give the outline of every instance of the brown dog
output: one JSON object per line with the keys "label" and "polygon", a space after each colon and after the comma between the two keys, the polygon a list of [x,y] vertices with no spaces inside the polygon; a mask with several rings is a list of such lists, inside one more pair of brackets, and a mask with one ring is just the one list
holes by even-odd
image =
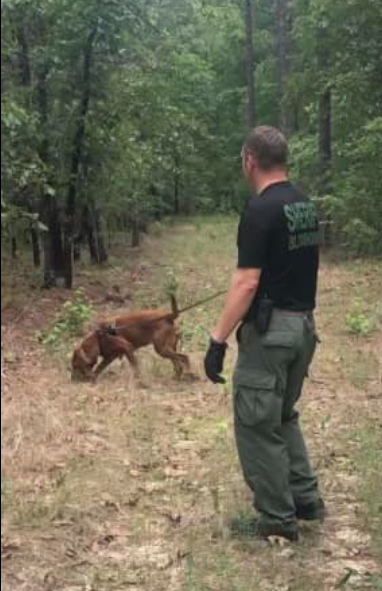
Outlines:
{"label": "brown dog", "polygon": [[[106,322],[101,323],[96,331],[91,333],[74,352],[72,360],[72,376],[74,380],[94,380],[116,359],[126,357],[137,373],[138,365],[134,352],[138,349],[152,345],[159,356],[172,362],[174,366],[176,377],[181,378],[185,370],[190,368],[190,363],[187,356],[179,353],[177,349],[180,337],[179,330],[175,322],[179,315],[176,300],[172,298],[173,312],[153,310],[143,311],[116,318],[111,324]],[[101,362],[97,365],[100,358]]]}

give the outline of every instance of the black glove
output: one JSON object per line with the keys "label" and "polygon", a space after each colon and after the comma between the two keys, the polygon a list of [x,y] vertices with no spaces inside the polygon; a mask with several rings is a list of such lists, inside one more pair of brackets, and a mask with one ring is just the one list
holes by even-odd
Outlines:
{"label": "black glove", "polygon": [[206,374],[210,381],[216,384],[225,384],[226,380],[221,375],[223,371],[224,367],[224,361],[228,345],[227,343],[219,343],[211,338],[210,345],[206,355],[205,362],[205,370]]}

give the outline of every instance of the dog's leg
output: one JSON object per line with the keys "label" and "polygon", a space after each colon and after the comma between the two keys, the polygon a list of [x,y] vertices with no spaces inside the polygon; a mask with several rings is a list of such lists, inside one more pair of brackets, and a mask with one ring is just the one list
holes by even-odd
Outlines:
{"label": "dog's leg", "polygon": [[[95,375],[98,377],[115,361],[124,357],[126,357],[130,363],[133,368],[135,376],[139,378],[139,367],[138,362],[134,354],[134,349],[132,345],[121,339],[120,339],[118,343],[118,348],[115,349],[112,355],[105,357],[95,370]],[[116,339],[114,342],[117,343]]]}
{"label": "dog's leg", "polygon": [[164,329],[160,330],[155,337],[153,342],[155,350],[159,356],[172,362],[174,367],[176,379],[181,379],[186,370],[190,371],[190,363],[187,356],[177,352],[180,339],[180,334],[178,328],[173,325],[167,325]]}
{"label": "dog's leg", "polygon": [[181,368],[181,378],[186,372],[191,378],[191,364],[189,359],[188,356],[187,356],[183,354],[177,353],[177,358]]}
{"label": "dog's leg", "polygon": [[156,352],[163,358],[170,360],[173,364],[176,378],[181,379],[185,370],[185,368],[189,368],[190,366],[189,360],[186,356],[176,352],[173,348],[169,347],[159,347],[154,344]]}
{"label": "dog's leg", "polygon": [[135,348],[130,343],[126,342],[126,345],[124,349],[124,354],[130,363],[132,367],[134,372],[134,376],[137,380],[141,378],[138,360],[137,359],[134,353],[135,353]]}
{"label": "dog's leg", "polygon": [[114,354],[104,358],[95,370],[95,374],[97,378],[115,361],[119,358],[122,357],[118,354]]}
{"label": "dog's leg", "polygon": [[179,353],[179,346],[181,342],[181,334],[180,330],[176,327],[176,331],[173,337],[173,349],[177,356],[177,362],[180,366],[180,370],[182,375],[185,371],[191,374],[191,364],[189,359],[186,355]]}

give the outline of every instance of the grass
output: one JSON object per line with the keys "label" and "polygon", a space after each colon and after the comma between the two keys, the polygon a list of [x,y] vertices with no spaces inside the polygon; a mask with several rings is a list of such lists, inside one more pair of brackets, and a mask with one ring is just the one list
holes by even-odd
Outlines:
{"label": "grass", "polygon": [[359,347],[355,347],[347,351],[346,358],[346,366],[345,368],[346,376],[350,383],[358,389],[365,390],[371,380],[373,380],[378,373],[380,363],[376,353]]}
{"label": "grass", "polygon": [[366,528],[372,535],[376,550],[382,559],[382,450],[382,434],[381,425],[372,423],[359,434],[360,449],[358,461],[362,479],[361,494],[361,498],[363,502],[362,509],[362,515]]}
{"label": "grass", "polygon": [[[66,358],[49,358],[36,340],[36,331],[46,329],[64,303],[59,298],[55,304],[45,300],[34,306],[35,323],[30,315],[7,334],[6,350],[21,356],[20,341],[26,347],[21,365],[10,364],[3,404],[2,510],[5,540],[20,548],[7,561],[2,575],[7,591],[17,591],[23,583],[42,590],[44,577],[57,577],[56,591],[317,591],[330,591],[347,574],[344,552],[352,550],[341,537],[343,521],[361,535],[363,528],[374,536],[374,548],[362,548],[371,562],[375,548],[379,548],[381,525],[378,499],[381,486],[378,464],[379,431],[370,427],[355,440],[353,435],[368,418],[378,421],[381,412],[376,377],[380,372],[378,330],[366,336],[349,334],[345,317],[359,298],[368,303],[364,313],[377,320],[382,317],[373,315],[382,290],[376,263],[364,261],[361,266],[325,264],[322,281],[318,324],[323,340],[303,404],[303,415],[314,462],[318,469],[333,517],[322,534],[317,527],[302,527],[302,544],[294,547],[231,540],[226,523],[244,510],[250,510],[252,498],[245,486],[239,468],[233,435],[230,385],[218,390],[203,380],[202,363],[209,330],[219,315],[222,300],[201,306],[182,318],[183,343],[201,380],[192,384],[174,382],[171,367],[148,351],[140,353],[147,389],[138,387],[125,365],[115,365],[95,387],[70,385]],[[236,220],[221,217],[161,224],[148,239],[142,250],[112,253],[112,265],[98,270],[81,269],[80,280],[87,291],[97,282],[107,289],[116,284],[133,295],[132,307],[168,305],[168,291],[175,288],[182,307],[226,287],[235,264]],[[349,591],[379,590],[378,567],[368,567],[373,576],[355,576],[346,584]],[[350,510],[355,496],[362,496],[362,523],[355,523]],[[226,370],[228,376],[235,361],[235,346],[231,345]],[[7,278],[7,291],[18,281]],[[96,313],[110,312],[102,306]]]}

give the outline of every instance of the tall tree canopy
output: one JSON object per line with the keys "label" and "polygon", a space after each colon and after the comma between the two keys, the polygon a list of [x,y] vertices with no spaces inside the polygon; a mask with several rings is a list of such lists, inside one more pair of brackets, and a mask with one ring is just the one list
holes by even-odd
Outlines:
{"label": "tall tree canopy", "polygon": [[14,245],[21,228],[29,230],[36,265],[40,263],[39,242],[43,243],[45,285],[63,281],[70,288],[73,277],[73,256],[79,256],[81,242],[88,242],[93,263],[106,261],[107,256],[102,229],[106,224],[112,232],[131,232],[135,245],[149,221],[166,215],[240,210],[247,191],[239,175],[240,147],[249,122],[280,125],[291,139],[292,171],[296,181],[314,196],[320,196],[322,205],[333,222],[335,239],[356,254],[381,252],[382,210],[379,175],[382,146],[382,6],[380,0],[165,0],[2,0],[2,222]]}

